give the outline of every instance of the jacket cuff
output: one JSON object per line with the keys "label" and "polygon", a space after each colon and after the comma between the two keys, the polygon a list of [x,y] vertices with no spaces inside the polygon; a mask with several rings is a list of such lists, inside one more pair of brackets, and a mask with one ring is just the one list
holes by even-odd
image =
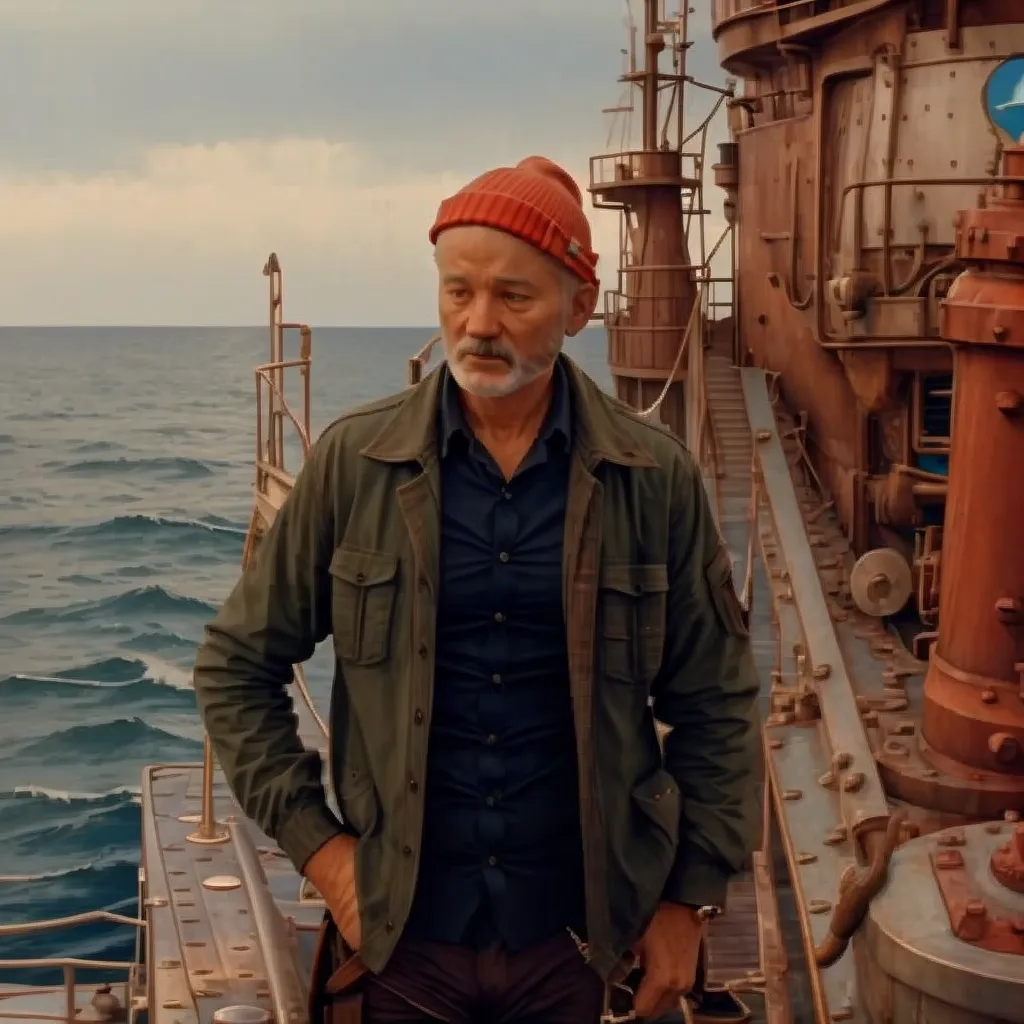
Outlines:
{"label": "jacket cuff", "polygon": [[286,819],[275,838],[281,849],[301,874],[310,858],[329,841],[344,831],[341,824],[325,804],[315,804],[298,808]]}
{"label": "jacket cuff", "polygon": [[720,862],[701,852],[694,851],[692,847],[677,860],[664,887],[662,897],[664,901],[699,907],[707,905],[725,906],[728,884],[733,874]]}

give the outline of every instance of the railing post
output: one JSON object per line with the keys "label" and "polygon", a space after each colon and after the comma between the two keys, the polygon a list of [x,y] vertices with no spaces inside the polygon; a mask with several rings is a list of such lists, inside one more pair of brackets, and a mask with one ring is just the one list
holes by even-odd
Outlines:
{"label": "railing post", "polygon": [[209,735],[205,735],[202,782],[202,800],[201,813],[198,818],[198,830],[187,836],[187,841],[199,844],[217,844],[226,842],[229,837],[228,830],[216,822],[213,793],[214,758],[212,744]]}

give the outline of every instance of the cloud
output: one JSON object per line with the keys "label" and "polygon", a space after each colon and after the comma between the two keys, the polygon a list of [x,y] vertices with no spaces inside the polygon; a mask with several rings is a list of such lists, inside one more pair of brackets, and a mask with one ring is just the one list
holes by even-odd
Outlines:
{"label": "cloud", "polygon": [[[435,278],[427,232],[440,200],[465,183],[466,174],[421,172],[413,168],[378,181],[369,154],[339,143],[313,139],[284,139],[197,146],[165,146],[147,152],[140,171],[0,180],[0,305],[7,323],[237,324],[262,321],[265,285],[259,271],[268,252],[277,250],[286,272],[286,315],[319,324],[430,324],[433,318]],[[615,214],[590,210],[604,286],[614,287],[619,231]],[[579,146],[568,152],[551,151],[586,187],[586,165]]]}
{"label": "cloud", "polygon": [[[274,0],[88,0],[11,0],[0,7],[0,86],[11,100],[0,108],[0,319],[8,323],[234,323],[262,321],[265,283],[259,272],[268,251],[277,250],[285,267],[287,315],[321,324],[429,324],[434,308],[434,270],[425,234],[440,200],[480,171],[538,152],[553,157],[587,184],[589,157],[623,142],[599,112],[617,101],[625,37],[620,0],[516,0],[304,0],[286,8]],[[614,288],[618,238],[616,215],[591,211],[605,286]],[[690,73],[720,81],[710,39],[688,54]]]}
{"label": "cloud", "polygon": [[[326,140],[284,139],[198,146],[165,146],[147,152],[140,171],[0,181],[0,304],[7,322],[77,323],[82,321],[116,323],[236,323],[262,320],[264,284],[259,272],[267,252],[277,250],[286,272],[287,315],[323,324],[421,324],[430,322],[434,301],[434,272],[427,232],[440,200],[464,184],[465,176],[412,170],[377,181],[366,153]],[[617,235],[613,217],[594,220],[600,244],[613,252]],[[95,295],[104,297],[104,312],[98,312]]]}

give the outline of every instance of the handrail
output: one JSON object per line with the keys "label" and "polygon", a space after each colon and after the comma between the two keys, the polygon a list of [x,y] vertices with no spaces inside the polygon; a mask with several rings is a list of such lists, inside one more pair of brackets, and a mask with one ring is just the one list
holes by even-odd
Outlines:
{"label": "handrail", "polygon": [[[300,440],[303,460],[307,457],[311,446],[311,414],[310,381],[312,330],[307,324],[286,322],[283,317],[283,275],[277,253],[270,253],[262,272],[269,280],[269,304],[270,360],[254,369],[256,387],[256,491],[260,493],[269,476],[285,486],[291,483],[285,471],[283,422],[286,417],[293,424]],[[216,820],[213,795],[213,784],[215,761],[212,742],[208,734],[204,734],[201,813],[196,831],[187,836],[187,841],[199,844],[219,844],[229,841],[229,832]],[[303,422],[296,416],[283,392],[284,370],[298,367],[303,379]],[[293,679],[296,689],[326,738],[327,727],[314,705],[301,666],[293,666]],[[300,350],[298,359],[284,359],[284,333],[286,329],[298,330],[300,334]],[[254,553],[257,511],[254,507],[242,554],[243,569],[248,565]],[[268,387],[267,421],[264,425],[264,382]]]}
{"label": "handrail", "polygon": [[407,385],[411,387],[421,382],[424,366],[429,362],[433,349],[442,338],[442,333],[439,331],[434,333],[419,351],[407,361]]}
{"label": "handrail", "polygon": [[[132,925],[138,928],[144,928],[148,925],[145,920],[127,916],[104,910],[98,910],[57,918],[43,919],[27,922],[0,925],[0,937],[29,934],[66,927],[72,927],[102,921],[118,924]],[[7,881],[10,875],[0,880]],[[5,962],[0,959],[0,966]]]}

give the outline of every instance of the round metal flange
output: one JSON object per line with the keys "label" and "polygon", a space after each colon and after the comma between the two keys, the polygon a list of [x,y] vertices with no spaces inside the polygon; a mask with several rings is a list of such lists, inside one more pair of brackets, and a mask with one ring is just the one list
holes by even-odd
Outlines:
{"label": "round metal flange", "polygon": [[256,1006],[239,1004],[220,1007],[213,1013],[213,1024],[269,1024],[272,1016],[267,1009]]}
{"label": "round metal flange", "polygon": [[240,887],[241,883],[239,877],[228,875],[216,875],[205,878],[202,882],[203,887],[215,891],[226,891],[235,889]]}
{"label": "round metal flange", "polygon": [[849,582],[851,595],[858,609],[865,614],[877,617],[894,615],[906,605],[913,588],[911,569],[902,555],[893,548],[878,548],[864,554],[855,564],[851,572]]}
{"label": "round metal flange", "polygon": [[[865,960],[864,999],[895,998],[917,1007],[921,1020],[954,1019],[965,1022],[1000,1021],[1024,1024],[1024,934],[1017,931],[1024,918],[1024,896],[1002,887],[989,871],[991,853],[1005,844],[1010,834],[1007,825],[991,823],[955,828],[909,840],[894,852],[884,889],[871,902],[866,919],[854,940]],[[868,1019],[885,1019],[884,1006],[866,1007]]]}

